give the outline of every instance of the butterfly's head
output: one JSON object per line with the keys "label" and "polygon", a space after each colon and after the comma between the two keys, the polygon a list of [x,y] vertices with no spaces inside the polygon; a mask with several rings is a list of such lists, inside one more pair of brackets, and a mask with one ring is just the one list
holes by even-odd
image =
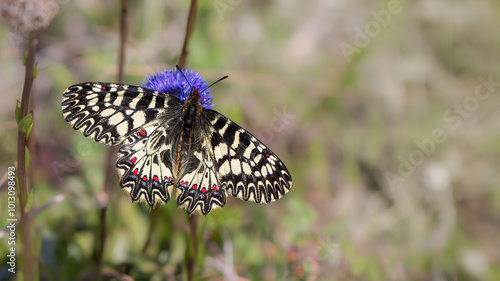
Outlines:
{"label": "butterfly's head", "polygon": [[195,99],[200,100],[200,94],[199,90],[193,87],[191,88],[191,92],[189,98],[190,99]]}
{"label": "butterfly's head", "polygon": [[193,123],[196,117],[197,116],[201,113],[203,109],[203,105],[200,99],[200,95],[197,89],[193,88],[192,89],[189,99],[188,99],[184,102],[183,109],[183,118],[184,122],[189,124]]}
{"label": "butterfly's head", "polygon": [[197,100],[200,105],[203,106],[203,104],[201,100],[201,95],[206,92],[208,92],[210,87],[219,82],[229,77],[225,76],[216,81],[202,90],[200,91],[189,82],[189,80],[184,74],[180,67],[177,65],[176,67],[179,72],[182,75],[189,86],[190,87],[190,91],[189,100]]}

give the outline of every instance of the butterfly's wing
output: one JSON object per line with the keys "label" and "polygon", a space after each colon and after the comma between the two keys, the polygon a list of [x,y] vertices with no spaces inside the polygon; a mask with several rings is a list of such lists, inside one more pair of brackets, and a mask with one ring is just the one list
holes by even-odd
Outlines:
{"label": "butterfly's wing", "polygon": [[187,163],[177,184],[177,203],[186,209],[189,214],[196,212],[206,215],[213,209],[222,207],[226,202],[226,191],[220,187],[217,177],[216,169],[214,165],[213,154],[211,145],[211,141],[204,128],[207,124],[201,124],[193,132],[194,138],[189,148],[191,152],[188,157]]}
{"label": "butterfly's wing", "polygon": [[158,201],[167,202],[170,197],[170,192],[174,182],[174,177],[171,165],[172,149],[179,132],[175,132],[176,124],[179,124],[182,102],[175,97],[156,91],[136,86],[110,83],[89,82],[71,86],[63,93],[62,110],[66,121],[86,136],[109,145],[124,144],[119,151],[119,156],[116,166],[120,175],[120,184],[130,195],[133,201],[145,201],[152,206]]}
{"label": "butterfly's wing", "polygon": [[120,149],[116,166],[120,175],[120,184],[124,190],[128,193],[133,201],[146,201],[150,206],[154,206],[158,202],[167,202],[170,198],[171,191],[175,181],[173,173],[172,161],[173,155],[173,149],[177,140],[175,126],[169,126],[167,121],[164,125],[156,126],[148,126],[129,136]]}
{"label": "butterfly's wing", "polygon": [[274,153],[251,134],[218,112],[211,110],[203,110],[200,119],[202,133],[199,133],[204,142],[194,152],[196,159],[192,162],[194,168],[183,176],[177,187],[179,193],[178,203],[185,206],[188,212],[191,213],[197,210],[204,214],[209,213],[212,209],[221,207],[226,203],[226,193],[246,201],[253,201],[259,203],[270,203],[279,199],[290,190],[292,183],[292,178],[286,167]]}
{"label": "butterfly's wing", "polygon": [[65,120],[72,125],[74,129],[81,131],[85,136],[109,145],[116,145],[145,126],[153,122],[158,122],[160,115],[166,115],[169,110],[182,106],[182,102],[176,98],[163,93],[145,88],[129,85],[110,83],[88,82],[71,86],[63,92],[62,105],[62,110]]}
{"label": "butterfly's wing", "polygon": [[211,110],[206,110],[206,118],[210,121],[211,137],[211,145],[213,149],[214,165],[217,172],[217,177],[222,189],[226,190],[231,195],[246,201],[252,201],[258,203],[270,203],[279,199],[290,190],[292,183],[292,177],[283,163],[271,150],[250,133],[218,112]]}

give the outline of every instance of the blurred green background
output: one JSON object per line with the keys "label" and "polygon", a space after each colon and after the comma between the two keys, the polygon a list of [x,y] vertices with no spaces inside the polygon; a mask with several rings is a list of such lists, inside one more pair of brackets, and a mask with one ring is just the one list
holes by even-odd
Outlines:
{"label": "blurred green background", "polygon": [[[230,77],[212,88],[216,110],[243,126],[267,144],[285,162],[294,179],[292,190],[279,201],[269,205],[259,205],[229,197],[226,207],[199,219],[200,251],[197,261],[197,280],[500,280],[500,196],[498,168],[500,144],[500,61],[500,2],[488,0],[354,1],[247,1],[213,0],[199,3],[197,23],[190,42],[187,67],[201,73],[208,83],[226,75]],[[34,207],[39,208],[34,216],[36,239],[41,244],[38,258],[42,280],[85,280],[95,269],[94,259],[99,227],[98,196],[102,196],[107,147],[85,138],[64,122],[61,111],[61,94],[69,85],[86,81],[117,81],[119,1],[79,1],[61,0],[60,11],[48,29],[38,33],[37,60],[38,74],[34,83],[31,104],[34,116],[31,146],[30,184],[34,191]],[[102,267],[108,277],[124,272],[136,280],[184,280],[184,252],[189,243],[187,216],[172,202],[160,208],[159,220],[147,252],[141,253],[149,229],[150,211],[145,204],[133,204],[117,185],[108,210],[107,240]],[[175,66],[183,44],[189,1],[130,1],[125,76],[124,83],[139,85],[147,75]],[[0,253],[7,253],[6,232],[6,170],[16,161],[17,127],[14,117],[16,100],[21,98],[24,75],[22,59],[24,38],[0,23],[0,177],[0,210],[1,234]],[[6,254],[0,256],[1,280],[16,280],[6,272]]]}

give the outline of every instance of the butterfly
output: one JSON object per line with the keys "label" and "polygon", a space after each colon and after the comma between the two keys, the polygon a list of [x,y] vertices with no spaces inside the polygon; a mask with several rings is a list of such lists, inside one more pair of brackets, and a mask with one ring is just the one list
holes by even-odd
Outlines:
{"label": "butterfly", "polygon": [[176,67],[186,80],[170,82],[189,84],[184,101],[180,97],[180,90],[170,89],[164,92],[143,87],[116,83],[89,82],[72,85],[65,90],[62,96],[62,110],[65,120],[74,128],[93,140],[110,145],[121,145],[116,165],[120,178],[120,185],[129,195],[133,201],[146,201],[152,208],[158,203],[167,203],[173,195],[176,199],[178,205],[186,209],[189,214],[196,213],[207,215],[210,211],[224,206],[228,194],[246,201],[252,201],[258,203],[270,203],[279,199],[291,189],[292,177],[282,161],[266,146],[250,133],[223,115],[211,109],[207,110],[203,92],[196,83],[187,79],[181,69]]}

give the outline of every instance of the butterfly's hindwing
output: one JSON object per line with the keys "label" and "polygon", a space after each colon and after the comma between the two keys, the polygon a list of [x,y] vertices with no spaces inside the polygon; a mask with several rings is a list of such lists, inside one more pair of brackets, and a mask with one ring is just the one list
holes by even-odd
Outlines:
{"label": "butterfly's hindwing", "polygon": [[109,145],[114,145],[119,143],[142,127],[150,123],[158,120],[167,110],[170,106],[182,106],[182,102],[175,98],[160,92],[136,86],[110,83],[88,82],[71,86],[63,92],[62,109],[65,120],[71,124],[74,128],[81,131],[86,137],[90,137],[99,142],[105,143]]}
{"label": "butterfly's hindwing", "polygon": [[221,114],[211,110],[206,110],[203,117],[210,123],[209,132],[215,168],[217,172],[217,177],[220,185],[224,189],[231,195],[246,201],[253,201],[259,203],[270,203],[279,199],[290,190],[292,182],[291,176],[286,168],[279,158],[268,148],[250,133],[239,126]]}
{"label": "butterfly's hindwing", "polygon": [[211,210],[225,206],[226,200],[226,190],[220,187],[216,172],[214,167],[211,147],[209,139],[203,135],[201,128],[197,128],[194,132],[196,136],[196,141],[191,142],[188,149],[192,152],[188,157],[186,168],[183,172],[177,185],[177,201],[179,205],[184,207],[188,213],[198,212],[207,215]]}
{"label": "butterfly's hindwing", "polygon": [[150,206],[154,206],[157,201],[166,203],[169,199],[174,183],[174,177],[172,170],[171,161],[165,161],[165,159],[170,159],[172,151],[172,143],[168,138],[167,131],[168,127],[162,126],[152,126],[140,130],[128,138],[122,147],[119,151],[119,158],[116,165],[121,178],[120,183],[123,189],[129,193],[133,201],[141,201],[145,200]]}

